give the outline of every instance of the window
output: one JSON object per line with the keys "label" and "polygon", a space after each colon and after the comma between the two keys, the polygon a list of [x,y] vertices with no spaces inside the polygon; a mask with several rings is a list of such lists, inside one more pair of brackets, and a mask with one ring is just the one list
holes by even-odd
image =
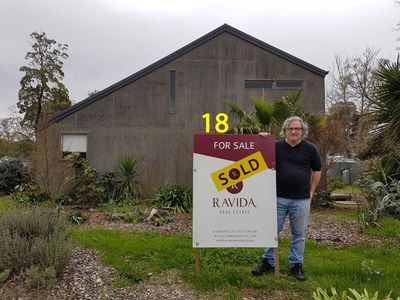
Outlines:
{"label": "window", "polygon": [[245,80],[245,88],[248,89],[272,89],[273,83],[273,81],[271,80]]}
{"label": "window", "polygon": [[279,80],[275,82],[276,84],[276,88],[289,89],[301,89],[303,86],[303,82],[298,80],[288,81],[290,80]]}
{"label": "window", "polygon": [[176,71],[174,70],[170,70],[169,73],[169,113],[175,113],[176,111]]}
{"label": "window", "polygon": [[245,80],[245,89],[262,90],[283,89],[302,89],[303,87],[303,81],[301,80]]}
{"label": "window", "polygon": [[87,135],[85,134],[63,134],[62,137],[62,151],[63,157],[67,156],[69,154],[74,152],[78,152],[82,158],[86,158],[87,146]]}

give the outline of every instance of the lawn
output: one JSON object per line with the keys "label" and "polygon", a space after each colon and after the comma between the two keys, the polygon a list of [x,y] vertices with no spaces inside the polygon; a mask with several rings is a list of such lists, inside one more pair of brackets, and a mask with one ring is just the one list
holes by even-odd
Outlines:
{"label": "lawn", "polygon": [[305,299],[310,299],[313,291],[318,287],[326,289],[333,287],[341,291],[351,288],[361,291],[365,288],[371,292],[378,291],[381,297],[392,291],[392,296],[400,296],[400,243],[386,243],[372,247],[364,244],[337,249],[311,241],[307,241],[305,270],[309,280],[305,282],[297,282],[288,275],[288,265],[287,260],[289,244],[288,239],[280,240],[280,252],[281,278],[277,281],[272,274],[259,277],[252,277],[249,272],[258,262],[263,249],[222,248],[218,249],[201,249],[201,275],[200,280],[195,280],[195,258],[192,246],[191,236],[187,234],[177,234],[173,235],[145,232],[131,232],[118,230],[96,229],[86,229],[74,227],[72,231],[73,238],[82,246],[96,249],[103,254],[102,263],[114,266],[117,270],[119,278],[114,284],[118,286],[133,284],[147,279],[149,273],[158,273],[171,269],[178,269],[181,273],[182,279],[200,292],[224,291],[228,296],[240,298],[241,290],[249,290],[258,295],[267,295],[276,291],[282,291],[294,295],[300,295]]}
{"label": "lawn", "polygon": [[13,200],[9,197],[0,197],[0,213],[15,209],[16,209],[20,206],[19,203]]}
{"label": "lawn", "polygon": [[342,188],[336,189],[333,191],[336,193],[350,193],[361,194],[361,190],[357,187],[352,185],[347,185]]}

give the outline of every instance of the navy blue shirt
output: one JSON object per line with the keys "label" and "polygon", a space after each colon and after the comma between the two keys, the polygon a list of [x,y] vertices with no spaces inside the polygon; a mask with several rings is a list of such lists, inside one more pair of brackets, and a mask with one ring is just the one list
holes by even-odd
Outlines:
{"label": "navy blue shirt", "polygon": [[316,146],[309,141],[303,140],[297,145],[293,147],[288,144],[285,140],[278,140],[276,143],[276,168],[277,190],[277,196],[292,199],[301,199],[310,198],[311,175],[311,171],[321,171],[321,160],[319,152]]}

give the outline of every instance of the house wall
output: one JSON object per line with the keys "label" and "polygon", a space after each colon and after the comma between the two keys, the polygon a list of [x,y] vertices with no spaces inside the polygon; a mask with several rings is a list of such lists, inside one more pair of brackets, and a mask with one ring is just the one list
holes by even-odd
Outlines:
{"label": "house wall", "polygon": [[[248,109],[252,106],[252,97],[262,97],[262,91],[246,90],[243,83],[247,79],[265,79],[304,80],[305,86],[301,104],[305,110],[316,113],[324,111],[324,78],[240,39],[228,33],[224,33],[149,74],[74,113],[52,125],[52,129],[59,134],[83,132],[88,134],[87,160],[96,168],[102,171],[113,171],[117,160],[120,155],[131,155],[140,160],[141,180],[146,189],[150,191],[155,187],[168,183],[176,183],[192,187],[192,154],[194,133],[205,133],[205,123],[202,115],[209,112],[213,117],[218,113],[228,111],[224,101],[232,101]],[[176,70],[176,113],[169,113],[169,70]],[[266,98],[273,101],[293,91],[285,90],[269,90],[265,92]]]}

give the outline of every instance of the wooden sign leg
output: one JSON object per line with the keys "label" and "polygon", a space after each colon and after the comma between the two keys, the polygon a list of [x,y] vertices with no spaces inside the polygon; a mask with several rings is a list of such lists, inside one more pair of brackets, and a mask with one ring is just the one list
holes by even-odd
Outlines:
{"label": "wooden sign leg", "polygon": [[196,263],[196,270],[195,274],[197,280],[198,279],[200,278],[200,249],[198,248],[195,249]]}
{"label": "wooden sign leg", "polygon": [[277,247],[278,248],[274,248],[274,252],[275,268],[275,275],[276,279],[279,279],[280,275],[279,268],[279,248]]}

